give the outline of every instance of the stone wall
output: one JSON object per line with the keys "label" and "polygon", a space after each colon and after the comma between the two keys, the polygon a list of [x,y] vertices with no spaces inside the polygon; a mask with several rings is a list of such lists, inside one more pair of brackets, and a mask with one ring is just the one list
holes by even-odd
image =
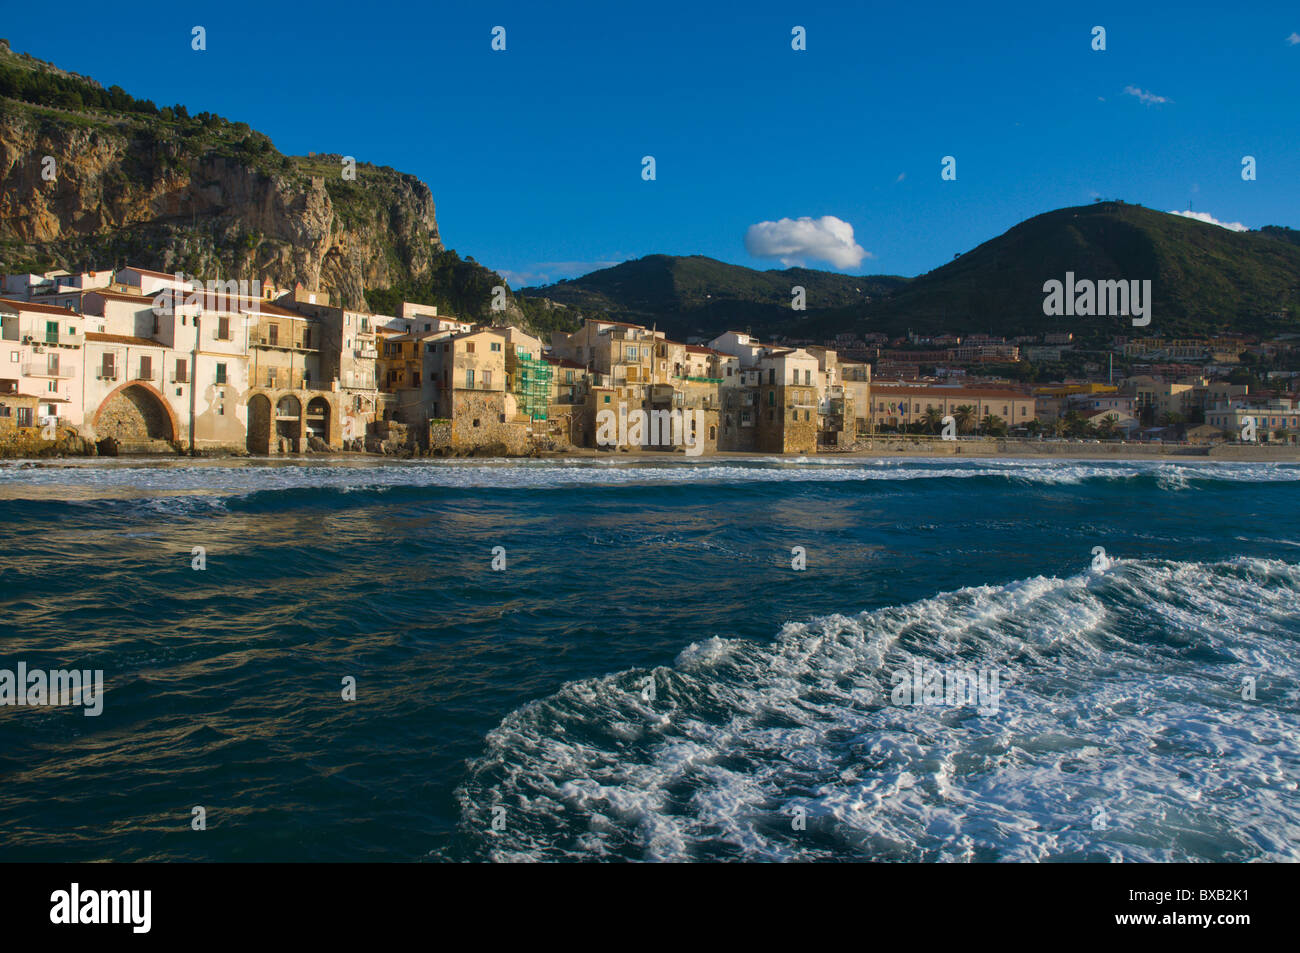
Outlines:
{"label": "stone wall", "polygon": [[525,423],[509,419],[505,391],[486,391],[457,389],[453,392],[452,403],[453,407],[450,448],[456,451],[479,450],[511,455],[522,455],[530,452],[531,444]]}

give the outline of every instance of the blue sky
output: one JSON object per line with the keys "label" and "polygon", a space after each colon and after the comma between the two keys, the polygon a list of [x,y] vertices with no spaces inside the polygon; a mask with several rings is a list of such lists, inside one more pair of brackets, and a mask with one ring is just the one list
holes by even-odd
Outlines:
{"label": "blue sky", "polygon": [[[702,254],[758,268],[783,267],[783,260],[860,274],[925,272],[1039,212],[1105,196],[1168,211],[1193,209],[1229,223],[1300,225],[1300,5],[1279,2],[1155,4],[1135,12],[1129,3],[888,4],[746,3],[425,3],[140,3],[127,12],[69,0],[55,17],[38,4],[9,5],[1,30],[13,47],[159,103],[212,111],[262,130],[286,153],[335,152],[416,174],[431,186],[445,243],[523,284],[555,280],[649,253]],[[828,216],[852,226],[851,240],[816,225],[794,228],[780,220]],[[1241,180],[1243,155],[1257,157],[1258,180]],[[956,181],[940,180],[941,158],[956,157]],[[191,50],[192,26],[207,30],[207,51]],[[791,50],[791,29],[806,27],[807,51]],[[491,50],[492,27],[506,27],[506,52]],[[1091,50],[1093,26],[1106,27],[1107,50]],[[645,154],[656,157],[656,180],[640,176]],[[745,245],[751,227],[766,222],[761,242]]]}

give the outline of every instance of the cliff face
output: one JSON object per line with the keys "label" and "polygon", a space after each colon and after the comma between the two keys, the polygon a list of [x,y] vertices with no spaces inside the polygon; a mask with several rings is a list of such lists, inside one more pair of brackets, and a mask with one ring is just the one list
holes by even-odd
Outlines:
{"label": "cliff face", "polygon": [[422,279],[441,248],[431,190],[416,178],[383,168],[358,163],[354,180],[344,179],[342,156],[284,157],[265,138],[239,124],[159,121],[133,116],[39,105],[0,100],[0,272],[61,267],[73,270],[130,263],[169,272],[179,270],[206,278],[269,280],[282,287],[301,282],[306,289],[329,291],[333,301],[364,308],[364,291]]}

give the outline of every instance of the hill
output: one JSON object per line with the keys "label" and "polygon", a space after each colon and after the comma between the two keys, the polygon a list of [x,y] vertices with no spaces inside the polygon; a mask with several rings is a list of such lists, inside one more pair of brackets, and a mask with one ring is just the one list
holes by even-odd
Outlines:
{"label": "hill", "polygon": [[[761,271],[702,256],[651,255],[547,286],[521,289],[521,296],[546,299],[574,308],[604,311],[625,320],[656,325],[674,335],[709,337],[734,326],[752,327],[756,333],[777,328],[791,332],[813,317],[839,309],[855,309],[887,296],[907,283],[907,279],[893,276],[853,276],[803,268]],[[792,288],[805,288],[807,311],[792,311]]]}
{"label": "hill", "polygon": [[1058,330],[1133,334],[1131,322],[1117,317],[1050,317],[1043,314],[1043,283],[1072,271],[1077,279],[1152,280],[1152,324],[1141,333],[1174,336],[1237,332],[1263,334],[1294,328],[1300,316],[1300,249],[1290,228],[1241,232],[1120,201],[1054,210],[1031,218],[937,269],[910,281],[893,295],[866,308],[844,308],[820,318],[819,328],[880,330],[895,334],[907,330],[993,331],[1008,335]]}
{"label": "hill", "polygon": [[[856,277],[803,269],[762,272],[705,258],[654,255],[541,288],[523,288],[520,294],[605,310],[644,324],[653,321],[674,332],[708,337],[730,327],[750,327],[757,333],[820,339],[845,331],[878,331],[900,336],[908,330],[1032,334],[1063,329],[1090,336],[1134,332],[1130,321],[1114,317],[1050,317],[1043,314],[1044,282],[1073,272],[1077,279],[1152,280],[1152,323],[1142,334],[1191,335],[1232,331],[1259,334],[1295,329],[1300,316],[1300,231],[1274,226],[1243,233],[1121,201],[1059,209],[1031,218],[935,270],[910,280],[891,276]],[[806,287],[808,311],[790,310],[790,287]]]}

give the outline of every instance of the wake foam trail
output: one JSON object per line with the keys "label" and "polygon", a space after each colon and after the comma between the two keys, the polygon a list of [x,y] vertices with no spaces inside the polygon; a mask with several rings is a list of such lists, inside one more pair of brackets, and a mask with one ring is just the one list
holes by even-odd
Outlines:
{"label": "wake foam trail", "polygon": [[[629,859],[1178,860],[1300,860],[1299,742],[1295,726],[1300,566],[1244,558],[1216,564],[1134,561],[1064,579],[1041,577],[950,592],[911,604],[787,624],[771,645],[712,637],[686,647],[672,666],[576,682],[507,716],[491,734],[457,794],[463,811],[459,852],[499,860],[605,858]],[[997,711],[894,704],[895,674],[918,664],[996,670],[1002,689]],[[1256,678],[1258,699],[1242,700],[1245,676]],[[493,807],[505,808],[505,829],[492,831]],[[807,829],[795,831],[793,817],[802,811]]]}

